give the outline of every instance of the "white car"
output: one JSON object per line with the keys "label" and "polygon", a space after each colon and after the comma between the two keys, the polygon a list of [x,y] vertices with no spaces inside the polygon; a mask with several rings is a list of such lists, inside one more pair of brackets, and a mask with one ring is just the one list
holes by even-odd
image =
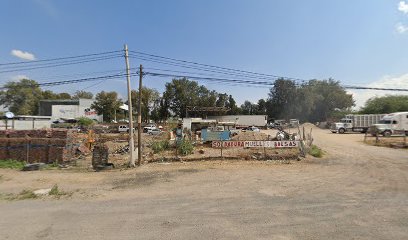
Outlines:
{"label": "white car", "polygon": [[150,130],[155,129],[156,129],[156,125],[152,124],[150,124],[146,125],[143,129],[143,132],[148,133]]}
{"label": "white car", "polygon": [[256,127],[255,127],[251,126],[253,127],[249,127],[246,129],[247,131],[260,132],[260,129]]}
{"label": "white car", "polygon": [[152,129],[148,130],[148,132],[147,133],[151,135],[159,135],[161,132],[161,130],[157,128]]}

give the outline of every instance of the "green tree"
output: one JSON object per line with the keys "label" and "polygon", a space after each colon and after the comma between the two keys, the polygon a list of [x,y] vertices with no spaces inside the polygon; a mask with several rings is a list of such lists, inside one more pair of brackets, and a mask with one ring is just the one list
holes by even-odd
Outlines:
{"label": "green tree", "polygon": [[299,86],[298,87],[294,81],[282,79],[278,79],[270,90],[269,96],[266,105],[267,111],[269,118],[273,118],[277,119],[282,118],[284,119],[297,118],[303,121],[309,121],[314,122],[319,121],[323,121],[330,117],[335,111],[335,109],[339,109],[342,111],[347,111],[355,104],[351,94],[349,94],[340,86],[339,82],[332,79],[326,80],[312,80]]}
{"label": "green tree", "polygon": [[62,92],[64,93],[58,93],[57,95],[59,100],[60,99],[72,99],[71,95],[68,93]]}
{"label": "green tree", "polygon": [[228,107],[230,110],[229,114],[234,115],[242,114],[241,113],[241,109],[236,105],[236,101],[235,100],[232,96],[233,95],[229,95],[228,103]]}
{"label": "green tree", "polygon": [[74,95],[71,97],[74,99],[92,99],[93,97],[93,93],[81,90],[80,91],[76,91]]}
{"label": "green tree", "polygon": [[108,92],[102,91],[96,95],[94,103],[91,106],[91,108],[95,109],[98,113],[103,115],[103,120],[106,122],[111,122],[114,118],[115,111],[119,110],[119,108],[122,104],[122,100],[118,99],[118,94],[115,92]]}
{"label": "green tree", "polygon": [[246,100],[241,106],[242,114],[245,115],[255,115],[257,112],[257,105],[252,103],[251,102]]}
{"label": "green tree", "polygon": [[22,79],[17,82],[9,82],[4,85],[5,91],[0,92],[0,103],[9,108],[10,111],[18,115],[34,115],[38,113],[38,109],[39,101],[42,97],[42,91],[36,81],[27,79]]}
{"label": "green tree", "polygon": [[395,112],[408,111],[408,96],[406,95],[386,95],[388,96],[376,97],[370,98],[361,109],[361,113],[368,114],[379,114],[390,113]]}
{"label": "green tree", "polygon": [[267,112],[267,102],[263,99],[259,99],[256,105],[256,114],[261,115],[265,115]]}
{"label": "green tree", "polygon": [[[158,99],[159,100],[160,96],[159,92],[157,90],[145,87],[142,87],[142,94],[141,92],[142,98],[141,104],[142,112],[142,120],[145,121],[149,120],[151,116],[151,112],[157,103]],[[139,95],[139,91],[133,90],[131,92],[132,106],[135,112],[137,113],[138,109]]]}
{"label": "green tree", "polygon": [[[163,95],[164,100],[173,116],[184,117],[186,116],[186,111],[188,106],[201,107],[210,107],[215,106],[217,99],[218,94],[214,91],[210,91],[204,86],[200,86],[197,82],[188,80],[187,78],[183,78],[179,79],[173,79],[171,83],[166,83],[166,89]],[[197,115],[204,115],[208,113],[202,113]]]}
{"label": "green tree", "polygon": [[281,118],[296,118],[295,113],[296,97],[297,89],[296,85],[294,81],[282,79],[275,80],[274,86],[270,90],[267,101],[267,110],[269,117],[278,119]]}

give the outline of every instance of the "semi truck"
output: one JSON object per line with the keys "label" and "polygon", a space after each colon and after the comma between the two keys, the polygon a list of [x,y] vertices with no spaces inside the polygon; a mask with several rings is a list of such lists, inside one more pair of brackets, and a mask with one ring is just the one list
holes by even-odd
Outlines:
{"label": "semi truck", "polygon": [[348,115],[347,115],[338,122],[332,124],[330,129],[332,133],[338,133],[342,134],[348,132],[359,132],[364,133],[368,131],[369,127],[380,122],[380,120],[386,115],[384,114],[350,114]]}
{"label": "semi truck", "polygon": [[404,134],[408,136],[408,112],[394,112],[396,113],[391,113],[384,116],[377,124],[373,124],[370,128],[370,132],[372,135],[381,134],[386,137],[388,137],[395,134]]}

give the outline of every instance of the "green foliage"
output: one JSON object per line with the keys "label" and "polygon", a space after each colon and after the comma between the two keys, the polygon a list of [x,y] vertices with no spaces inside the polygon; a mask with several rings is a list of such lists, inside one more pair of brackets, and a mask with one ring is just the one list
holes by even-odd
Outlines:
{"label": "green foliage", "polygon": [[26,79],[22,79],[17,82],[12,81],[5,84],[4,88],[8,90],[0,92],[0,104],[4,105],[4,106],[9,108],[9,110],[17,115],[35,115],[38,111],[39,101],[42,97],[42,92],[37,82],[33,80]]}
{"label": "green foliage", "polygon": [[168,140],[163,140],[161,141],[157,141],[152,143],[152,146],[151,146],[154,153],[158,153],[164,151],[168,149],[170,145]]}
{"label": "green foliage", "polygon": [[84,117],[80,117],[78,120],[78,124],[81,126],[90,126],[94,124],[95,123],[94,120],[93,120],[89,118]]}
{"label": "green foliage", "polygon": [[315,145],[312,145],[309,151],[309,154],[315,157],[320,158],[323,156],[323,152],[320,148]]}
{"label": "green foliage", "polygon": [[389,95],[387,96],[370,98],[365,104],[365,106],[361,109],[361,113],[366,114],[382,114],[396,112],[408,111],[408,96],[406,95]]}
{"label": "green foliage", "polygon": [[108,92],[102,91],[96,95],[94,103],[91,106],[91,108],[95,109],[98,113],[103,115],[103,120],[106,122],[111,122],[114,118],[115,111],[119,110],[119,106],[120,107],[122,103],[118,98],[118,94],[115,92]]}
{"label": "green foliage", "polygon": [[57,198],[58,199],[63,196],[68,196],[68,197],[72,196],[73,192],[69,192],[61,191],[56,183],[51,189],[49,193],[48,193],[49,195]]}
{"label": "green foliage", "polygon": [[184,155],[188,155],[193,153],[194,147],[191,141],[185,139],[184,138],[178,146],[178,150],[180,154]]}
{"label": "green foliage", "polygon": [[33,199],[37,198],[37,196],[33,191],[29,190],[22,190],[14,199],[18,200]]}
{"label": "green foliage", "polygon": [[[222,107],[229,107],[232,111],[239,112],[234,99],[226,94],[220,94],[215,91],[211,91],[204,86],[197,83],[197,82],[188,80],[187,78],[182,78],[180,79],[173,79],[171,83],[166,83],[166,89],[163,95],[162,113],[173,113],[173,116],[182,117],[182,118],[186,116],[186,111],[188,106],[201,107],[213,107],[217,106]],[[207,115],[212,114],[216,115],[218,113],[210,112],[190,112],[189,115],[190,116],[202,117]]]}
{"label": "green foliage", "polygon": [[80,91],[76,91],[74,95],[71,97],[74,99],[92,99],[93,97],[93,93],[89,92],[87,92],[82,90]]}
{"label": "green foliage", "polygon": [[[141,100],[142,116],[142,122],[151,118],[151,114],[154,109],[158,109],[158,107],[160,104],[160,95],[158,91],[157,90],[145,87],[142,87],[141,97],[142,101]],[[139,91],[133,90],[132,89],[131,94],[132,107],[135,112],[137,112],[138,108],[139,96]]]}
{"label": "green foliage", "polygon": [[20,170],[24,167],[25,163],[20,161],[9,159],[5,160],[0,160],[0,168],[16,169]]}
{"label": "green foliage", "polygon": [[266,103],[267,113],[270,118],[279,119],[285,119],[296,118],[303,122],[308,121],[312,122],[325,121],[337,109],[346,110],[354,106],[354,101],[351,94],[349,94],[340,86],[339,82],[332,79],[326,80],[311,80],[307,83],[297,86],[294,81],[282,79],[278,79],[270,90],[269,96]]}

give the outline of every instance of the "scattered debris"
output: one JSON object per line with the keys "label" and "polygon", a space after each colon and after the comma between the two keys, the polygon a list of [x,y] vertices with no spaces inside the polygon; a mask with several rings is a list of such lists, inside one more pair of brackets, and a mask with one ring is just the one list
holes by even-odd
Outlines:
{"label": "scattered debris", "polygon": [[34,171],[42,169],[46,167],[46,164],[44,163],[33,163],[31,164],[27,164],[23,167],[22,171]]}
{"label": "scattered debris", "polygon": [[49,188],[45,189],[40,189],[33,191],[34,194],[38,196],[47,195],[51,192],[52,188]]}

